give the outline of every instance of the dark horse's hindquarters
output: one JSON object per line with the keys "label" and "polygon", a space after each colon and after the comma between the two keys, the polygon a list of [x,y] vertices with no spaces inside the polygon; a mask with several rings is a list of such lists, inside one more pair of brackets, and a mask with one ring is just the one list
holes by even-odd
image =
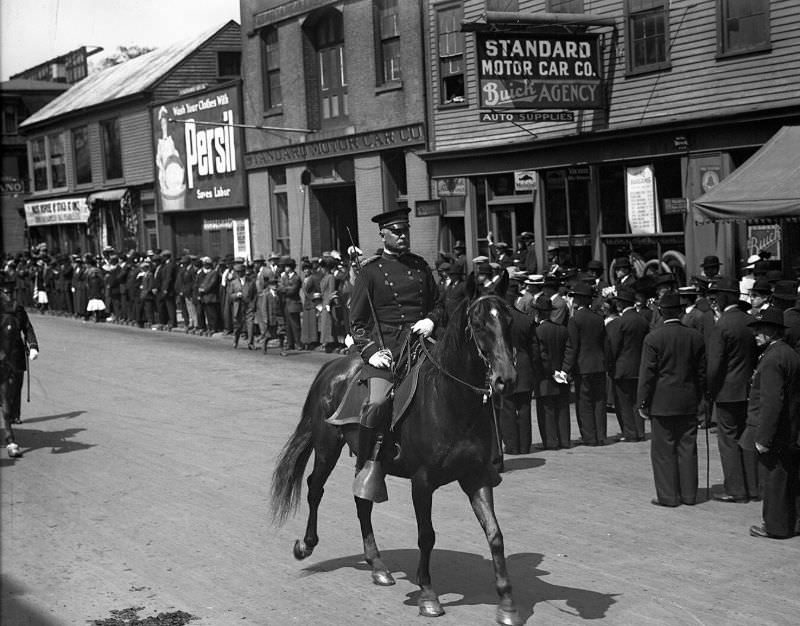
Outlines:
{"label": "dark horse's hindquarters", "polygon": [[[496,616],[498,623],[514,625],[522,623],[513,601],[505,560],[503,540],[494,512],[492,489],[500,480],[490,461],[492,430],[490,403],[485,401],[482,391],[489,383],[496,392],[513,384],[516,376],[509,331],[510,314],[503,300],[495,295],[474,298],[474,281],[471,276],[468,285],[469,298],[460,305],[441,340],[420,367],[417,391],[399,427],[400,457],[386,468],[392,474],[411,478],[420,552],[417,577],[420,588],[419,608],[422,615],[435,616],[444,612],[431,584],[430,559],[435,537],[431,519],[432,496],[435,489],[456,480],[467,496],[489,542],[500,600]],[[300,422],[284,448],[273,475],[272,492],[273,515],[276,521],[283,522],[296,508],[299,502],[304,471],[313,449],[314,465],[308,481],[309,514],[304,538],[295,542],[294,555],[299,559],[309,556],[317,544],[317,513],[325,484],[340,455],[348,429],[331,425],[325,421],[337,408],[350,381],[357,373],[361,363],[357,357],[345,357],[325,364],[311,385]],[[364,546],[365,559],[372,569],[375,584],[391,585],[394,581],[377,548],[371,521],[372,502],[355,497]]]}

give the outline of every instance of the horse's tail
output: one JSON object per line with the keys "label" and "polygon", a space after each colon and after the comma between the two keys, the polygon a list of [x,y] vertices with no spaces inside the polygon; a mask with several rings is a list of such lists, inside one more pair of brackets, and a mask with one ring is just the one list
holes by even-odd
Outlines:
{"label": "horse's tail", "polygon": [[292,435],[282,449],[272,477],[271,496],[272,518],[274,523],[281,525],[296,511],[300,501],[303,474],[313,449],[313,420],[314,414],[311,395],[306,400],[301,419]]}

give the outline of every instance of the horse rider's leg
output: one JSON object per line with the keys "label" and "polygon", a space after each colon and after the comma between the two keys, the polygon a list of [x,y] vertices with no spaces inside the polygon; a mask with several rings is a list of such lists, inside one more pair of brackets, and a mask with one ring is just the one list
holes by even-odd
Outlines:
{"label": "horse rider's leg", "polygon": [[309,507],[309,513],[304,538],[295,542],[294,549],[294,556],[299,560],[306,558],[311,554],[319,541],[317,531],[318,509],[324,493],[324,485],[335,467],[345,441],[338,436],[338,429],[325,424],[326,432],[315,447],[313,468],[307,479],[307,500]]}
{"label": "horse rider's leg", "polygon": [[496,580],[496,588],[500,601],[496,613],[496,621],[507,626],[520,626],[524,623],[518,612],[512,596],[512,589],[506,566],[503,537],[494,512],[492,488],[487,485],[476,487],[460,481],[461,487],[470,499],[473,510],[484,531],[490,547]]}
{"label": "horse rider's leg", "polygon": [[383,472],[377,462],[365,468],[365,464],[370,460],[376,445],[378,435],[385,426],[386,415],[389,405],[388,394],[391,388],[391,381],[374,377],[369,379],[368,401],[362,411],[359,427],[356,468],[356,477],[354,481],[353,492],[355,496],[368,499],[374,502],[381,502],[386,500],[386,491],[383,479]]}
{"label": "horse rider's leg", "polygon": [[374,584],[381,586],[389,586],[395,584],[395,580],[382,559],[375,540],[371,517],[373,502],[359,497],[354,497],[362,535],[365,559],[372,569],[372,577]]}
{"label": "horse rider's leg", "polygon": [[412,497],[418,528],[418,545],[420,553],[417,574],[417,583],[422,590],[418,602],[420,616],[437,617],[444,613],[437,594],[432,587],[430,572],[430,558],[435,540],[435,533],[431,519],[433,490],[428,483],[425,476],[415,475],[412,479]]}

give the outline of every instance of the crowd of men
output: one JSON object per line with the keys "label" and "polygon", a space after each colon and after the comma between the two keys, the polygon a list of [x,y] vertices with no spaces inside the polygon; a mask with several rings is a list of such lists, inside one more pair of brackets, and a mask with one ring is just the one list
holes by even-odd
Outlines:
{"label": "crowd of men", "polygon": [[[800,531],[800,266],[793,281],[771,267],[767,254],[749,258],[737,275],[722,273],[719,258],[708,255],[688,287],[662,266],[638,276],[628,256],[614,258],[607,281],[604,264],[596,259],[570,272],[556,266],[538,274],[531,233],[522,233],[520,248],[512,255],[504,243],[490,241],[490,255],[471,259],[476,282],[483,293],[493,293],[506,273],[511,278],[505,296],[513,315],[512,335],[517,352],[518,380],[513,393],[495,401],[504,454],[528,454],[532,447],[532,406],[544,449],[568,448],[573,445],[602,446],[608,443],[607,414],[612,410],[620,426],[619,442],[645,441],[645,421],[651,421],[651,455],[656,491],[655,505],[671,507],[698,502],[697,429],[715,427],[724,479],[724,491],[713,498],[730,504],[764,500],[763,523],[749,529],[754,536],[786,538]],[[369,323],[368,308],[352,327],[349,318],[359,250],[351,249],[346,259],[334,251],[315,259],[302,258],[299,273],[295,259],[275,254],[257,256],[251,261],[184,254],[176,261],[168,249],[124,254],[108,249],[101,255],[48,256],[44,254],[6,259],[3,270],[13,301],[40,311],[155,329],[207,335],[220,332],[231,335],[234,348],[245,337],[249,349],[309,350],[344,351],[352,345],[378,373],[391,364],[391,356],[369,348],[369,333],[357,336]],[[467,264],[463,242],[458,242],[436,267],[443,317],[428,315],[410,329],[423,335],[440,334],[450,312],[464,296]],[[408,218],[394,214],[376,217],[385,245],[383,261],[408,254]],[[423,283],[427,265],[416,255],[400,268]],[[574,400],[580,439],[571,440],[569,405]],[[388,270],[379,262],[371,267],[379,282]],[[405,308],[418,308],[415,282]],[[372,445],[365,444],[358,457],[362,466]],[[376,427],[366,418],[361,428],[369,434]],[[388,305],[397,305],[398,294],[387,292]],[[434,311],[433,300],[423,309]]]}
{"label": "crowd of men", "polygon": [[88,321],[129,325],[155,330],[183,332],[205,336],[221,333],[231,336],[234,348],[243,340],[248,348],[266,350],[272,344],[284,355],[289,350],[324,350],[328,352],[343,350],[347,326],[347,302],[352,286],[351,260],[334,251],[317,258],[303,257],[298,272],[297,262],[289,256],[258,254],[251,260],[229,256],[212,258],[185,253],[176,260],[170,250],[125,253],[106,248],[101,255],[83,254],[49,256],[44,249],[33,255],[18,255],[6,258],[2,268],[4,275],[14,282],[15,300],[28,309],[48,314],[69,316]]}

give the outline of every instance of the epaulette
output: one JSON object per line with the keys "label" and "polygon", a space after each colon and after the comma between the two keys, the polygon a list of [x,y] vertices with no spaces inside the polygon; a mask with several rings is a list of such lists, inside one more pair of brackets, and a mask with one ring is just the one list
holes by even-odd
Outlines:
{"label": "epaulette", "polygon": [[374,255],[370,257],[369,257],[361,262],[362,267],[375,261],[383,257],[380,255]]}

